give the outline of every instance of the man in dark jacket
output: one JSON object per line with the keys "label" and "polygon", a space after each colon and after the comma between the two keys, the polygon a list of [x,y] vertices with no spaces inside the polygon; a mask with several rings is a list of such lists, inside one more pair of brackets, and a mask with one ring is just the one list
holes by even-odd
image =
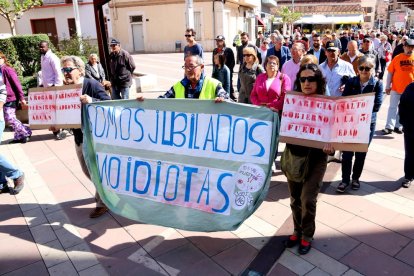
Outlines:
{"label": "man in dark jacket", "polygon": [[110,46],[112,51],[109,56],[110,62],[110,78],[112,90],[112,99],[129,99],[129,90],[132,83],[132,75],[135,68],[135,64],[133,59],[129,53],[123,49],[121,49],[120,42],[116,39],[111,39]]}
{"label": "man in dark jacket", "polygon": [[321,38],[319,34],[315,34],[312,38],[313,42],[313,47],[307,53],[307,54],[311,54],[316,56],[319,62],[319,64],[323,63],[326,59],[327,58],[326,55],[325,50],[321,45]]}
{"label": "man in dark jacket", "polygon": [[372,42],[371,38],[368,36],[366,37],[364,37],[363,42],[362,41],[360,52],[365,55],[371,55],[375,57],[375,73],[378,78],[380,71],[381,73],[381,68],[379,59],[377,51],[373,49]]}
{"label": "man in dark jacket", "polygon": [[[84,78],[85,70],[85,66],[83,62],[79,57],[73,56],[66,56],[61,59],[62,67],[62,71],[64,75],[64,85],[77,84],[82,84],[82,95],[79,97],[82,104],[90,103],[94,101],[105,100],[110,100],[110,97],[106,94],[103,86],[97,81],[93,79]],[[82,129],[73,129],[76,153],[82,169],[85,175],[90,179],[90,177],[82,151],[83,135]],[[89,214],[90,218],[95,218],[104,214],[108,209],[101,199],[99,193],[95,192],[96,208]]]}
{"label": "man in dark jacket", "polygon": [[291,59],[291,55],[290,50],[288,47],[282,45],[284,38],[282,35],[277,36],[273,36],[274,40],[272,42],[275,46],[267,50],[267,52],[266,56],[268,56],[273,55],[278,57],[279,61],[279,68],[282,68],[284,63]]}
{"label": "man in dark jacket", "polygon": [[405,174],[404,179],[402,182],[402,187],[407,188],[411,185],[414,179],[414,122],[413,117],[414,119],[414,81],[408,85],[401,96],[399,104],[399,111],[400,123],[402,124],[404,131],[405,158],[404,163],[404,172]]}
{"label": "man in dark jacket", "polygon": [[225,42],[225,37],[222,35],[218,35],[215,40],[216,40],[216,46],[217,46],[213,51],[212,61],[214,66],[214,57],[216,54],[223,53],[223,54],[225,58],[225,65],[229,68],[230,72],[230,95],[231,99],[235,100],[233,84],[233,72],[235,65],[235,59],[233,50],[231,48],[227,48]]}
{"label": "man in dark jacket", "polygon": [[347,31],[345,31],[340,33],[340,38],[341,48],[340,53],[342,54],[347,51],[348,43],[350,41],[350,37],[348,35]]}

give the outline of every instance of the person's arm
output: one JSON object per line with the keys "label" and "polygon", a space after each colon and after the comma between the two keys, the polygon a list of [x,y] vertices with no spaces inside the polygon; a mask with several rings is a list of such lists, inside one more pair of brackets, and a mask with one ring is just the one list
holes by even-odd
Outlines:
{"label": "person's arm", "polygon": [[105,82],[106,78],[105,72],[101,64],[100,62],[98,65],[98,67],[100,72],[100,76],[103,82],[104,80]]}
{"label": "person's arm", "polygon": [[287,58],[286,61],[290,60],[292,57],[291,58],[291,53],[288,47],[286,50],[287,54]]}
{"label": "person's arm", "polygon": [[235,65],[235,59],[233,50],[230,48],[226,48],[227,53],[228,52],[226,56],[227,56],[227,61],[229,69],[232,71]]}
{"label": "person's arm", "polygon": [[91,67],[89,64],[86,64],[85,67],[85,77],[90,79],[92,78]]}
{"label": "person's arm", "polygon": [[201,45],[199,44],[197,44],[199,49],[200,55],[200,57],[204,59],[203,55],[204,53],[203,54],[203,49]]}
{"label": "person's arm", "polygon": [[225,66],[224,70],[225,68],[225,74],[224,78],[225,78],[223,85],[224,90],[229,94],[230,94],[230,71],[227,67],[227,66],[223,65]]}
{"label": "person's arm", "polygon": [[53,85],[56,86],[62,86],[63,84],[63,76],[61,70],[60,62],[59,58],[55,55],[53,55],[50,60],[51,62],[51,66],[55,77]]}
{"label": "person's arm", "polygon": [[22,87],[17,75],[16,71],[11,67],[6,67],[6,70],[3,71],[6,73],[4,77],[6,77],[7,78],[14,93],[17,99],[19,99],[19,101],[25,105],[26,103],[23,90],[22,91]]}
{"label": "person's arm", "polygon": [[136,67],[135,68],[135,63],[131,55],[128,52],[127,56],[127,60],[129,65],[129,70],[131,73],[132,75],[134,71]]}
{"label": "person's arm", "polygon": [[251,101],[253,105],[262,105],[262,104],[259,99],[258,90],[259,83],[261,82],[261,78],[257,78],[255,82],[254,81],[254,85],[250,95],[250,101]]}
{"label": "person's arm", "polygon": [[165,94],[158,97],[159,98],[175,98],[175,92],[173,87],[171,87]]}
{"label": "person's arm", "polygon": [[374,101],[373,112],[378,112],[382,104],[383,100],[383,84],[381,80],[378,80],[376,87],[374,88],[375,92],[375,97]]}
{"label": "person's arm", "polygon": [[216,93],[216,100],[217,102],[217,98],[225,99],[229,99],[229,97],[228,93],[224,90],[221,84],[217,85],[216,91],[215,95]]}

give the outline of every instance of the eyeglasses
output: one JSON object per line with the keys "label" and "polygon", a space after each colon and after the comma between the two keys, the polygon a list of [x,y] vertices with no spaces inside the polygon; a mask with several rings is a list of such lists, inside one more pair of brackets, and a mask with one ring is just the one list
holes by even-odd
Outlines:
{"label": "eyeglasses", "polygon": [[63,74],[70,73],[74,70],[79,68],[73,67],[65,67],[61,69],[61,70]]}
{"label": "eyeglasses", "polygon": [[314,76],[310,76],[308,77],[300,77],[299,79],[301,83],[305,83],[306,79],[308,82],[316,82],[317,80],[318,79]]}
{"label": "eyeglasses", "polygon": [[118,45],[116,44],[111,44],[110,47],[116,47]]}
{"label": "eyeglasses", "polygon": [[333,49],[327,49],[327,52],[332,53],[337,51]]}
{"label": "eyeglasses", "polygon": [[247,57],[254,56],[252,54],[243,54],[243,57]]}
{"label": "eyeglasses", "polygon": [[368,67],[360,66],[358,67],[359,71],[364,71],[368,72],[374,67]]}
{"label": "eyeglasses", "polygon": [[182,66],[182,69],[189,71],[192,71],[198,67],[202,65],[197,65],[195,66]]}
{"label": "eyeglasses", "polygon": [[194,35],[190,35],[186,34],[183,36],[188,37],[190,37]]}

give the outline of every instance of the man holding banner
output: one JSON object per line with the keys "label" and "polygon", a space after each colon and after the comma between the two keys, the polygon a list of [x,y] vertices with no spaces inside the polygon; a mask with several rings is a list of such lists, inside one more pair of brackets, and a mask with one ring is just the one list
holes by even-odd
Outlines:
{"label": "man holding banner", "polygon": [[[103,86],[97,81],[93,79],[84,78],[85,70],[84,62],[78,57],[74,56],[65,56],[61,58],[62,67],[62,71],[64,75],[64,85],[78,84],[82,84],[82,94],[80,97],[81,104],[85,104],[101,100],[112,100],[106,93]],[[85,162],[82,150],[83,138],[83,133],[81,128],[73,129],[76,152],[82,169],[86,176],[90,178],[89,172]],[[95,218],[104,214],[108,209],[102,201],[97,191],[95,195],[96,203],[96,208],[91,212],[90,217]]]}
{"label": "man holding banner", "polygon": [[200,56],[196,55],[185,56],[185,63],[182,67],[185,72],[185,78],[173,85],[164,95],[160,96],[160,98],[174,98],[205,99],[216,99],[220,101],[224,99],[228,99],[228,94],[223,88],[220,82],[212,78],[205,76],[203,69],[204,69],[204,64],[203,60]]}

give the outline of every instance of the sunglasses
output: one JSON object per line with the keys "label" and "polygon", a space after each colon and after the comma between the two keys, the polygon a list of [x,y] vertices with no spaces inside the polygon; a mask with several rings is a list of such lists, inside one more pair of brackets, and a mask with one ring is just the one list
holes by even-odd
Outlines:
{"label": "sunglasses", "polygon": [[360,66],[358,67],[359,71],[364,71],[369,72],[372,68],[373,67],[368,67]]}
{"label": "sunglasses", "polygon": [[305,83],[306,79],[308,82],[316,82],[317,80],[318,79],[314,76],[310,76],[308,77],[300,77],[299,79],[301,83]]}
{"label": "sunglasses", "polygon": [[332,53],[337,51],[333,49],[327,49],[327,52]]}
{"label": "sunglasses", "polygon": [[194,35],[190,35],[187,34],[183,36],[187,37],[192,37]]}
{"label": "sunglasses", "polygon": [[61,69],[61,70],[63,74],[70,73],[74,70],[79,68],[73,67],[65,67]]}
{"label": "sunglasses", "polygon": [[251,54],[243,54],[243,57],[250,57],[254,55]]}

